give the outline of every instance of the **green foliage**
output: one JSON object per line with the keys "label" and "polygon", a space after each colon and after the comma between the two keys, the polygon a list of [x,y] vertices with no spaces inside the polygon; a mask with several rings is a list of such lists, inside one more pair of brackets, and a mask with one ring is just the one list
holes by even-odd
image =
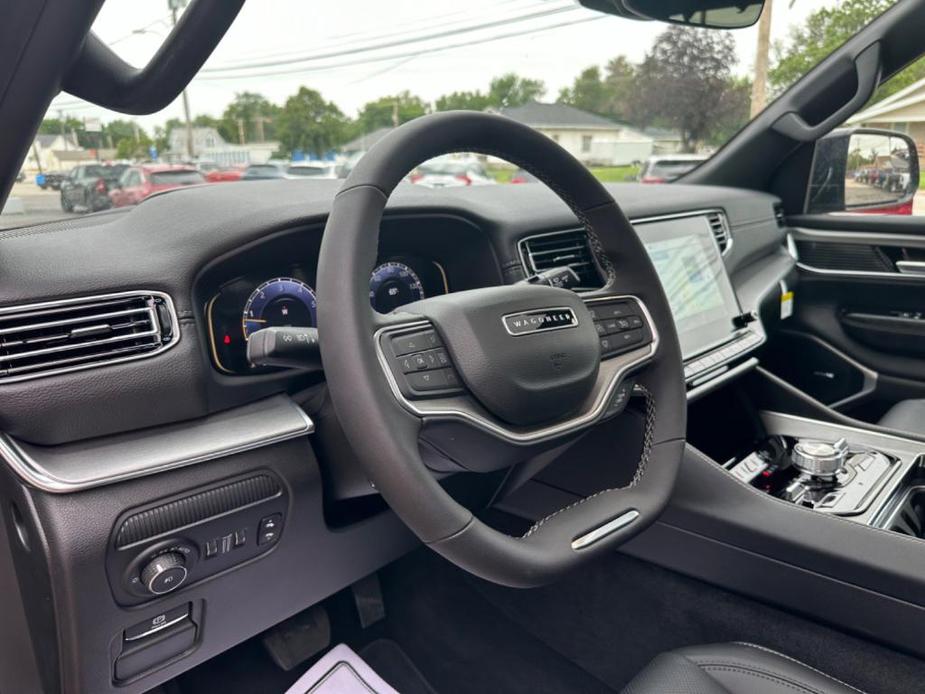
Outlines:
{"label": "green foliage", "polygon": [[[68,136],[73,133],[77,140],[79,146],[88,148],[97,146],[97,133],[90,134],[85,131],[83,121],[79,119],[67,116],[64,120],[64,129]],[[42,121],[38,130],[39,134],[62,134],[62,121],[57,118],[47,118]]]}
{"label": "green foliage", "polygon": [[541,99],[546,91],[545,83],[541,80],[520,77],[514,73],[510,72],[495,78],[490,82],[487,98],[490,105],[496,107],[510,107],[519,106],[528,102]]}
{"label": "green foliage", "polygon": [[845,0],[833,6],[820,9],[812,13],[802,25],[791,28],[788,38],[783,42],[775,42],[773,66],[769,72],[769,83],[774,93],[780,93],[800,78],[880,14],[894,4],[895,0]]}
{"label": "green foliage", "polygon": [[383,127],[390,127],[401,124],[426,114],[428,110],[427,104],[419,97],[406,90],[396,95],[386,96],[367,103],[361,108],[357,118],[355,132],[357,134],[368,133]]}
{"label": "green foliage", "polygon": [[734,39],[727,33],[677,26],[672,26],[658,36],[638,69],[635,82],[635,97],[632,102],[632,122],[674,128],[680,131],[684,149],[691,152],[698,144],[712,141],[718,123],[732,121],[740,107],[732,71],[736,59]]}
{"label": "green foliage", "polygon": [[623,56],[619,56],[609,61],[602,76],[601,69],[596,66],[585,69],[574,81],[572,87],[561,90],[558,101],[621,122],[632,122],[634,114],[631,107],[635,98],[637,68]]}
{"label": "green foliage", "polygon": [[604,116],[609,115],[610,107],[610,91],[602,78],[600,68],[595,65],[585,69],[575,78],[572,87],[560,90],[558,102],[568,104],[580,109]]}
{"label": "green foliage", "polygon": [[242,128],[245,142],[253,142],[260,141],[262,135],[263,141],[271,141],[277,138],[277,120],[281,111],[280,107],[272,103],[261,94],[244,91],[236,94],[234,99],[224,110],[221,120],[216,123],[216,127],[223,138],[229,143],[240,143],[240,137]]}
{"label": "green foliage", "polygon": [[435,111],[461,110],[472,110],[481,111],[485,109],[490,105],[488,96],[479,91],[464,91],[460,92],[455,92],[439,97],[435,102]]}
{"label": "green foliage", "polygon": [[277,134],[283,150],[290,153],[295,150],[300,150],[320,156],[343,141],[346,133],[346,120],[344,115],[333,102],[325,101],[319,92],[302,86],[296,94],[287,99],[277,118]]}

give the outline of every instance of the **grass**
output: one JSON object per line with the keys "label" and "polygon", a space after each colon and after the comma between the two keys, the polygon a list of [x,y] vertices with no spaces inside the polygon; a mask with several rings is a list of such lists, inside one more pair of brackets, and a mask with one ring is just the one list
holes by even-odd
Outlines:
{"label": "grass", "polygon": [[[592,174],[602,182],[626,182],[628,178],[636,176],[639,172],[639,166],[627,165],[629,166],[605,167],[591,167],[590,170]],[[499,183],[509,183],[515,171],[516,170],[506,167],[502,167],[494,166],[487,169],[488,173]]]}

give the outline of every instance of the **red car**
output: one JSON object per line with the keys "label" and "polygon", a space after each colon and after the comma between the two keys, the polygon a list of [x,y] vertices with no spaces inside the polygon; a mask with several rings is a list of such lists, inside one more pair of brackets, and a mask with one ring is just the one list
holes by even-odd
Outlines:
{"label": "red car", "polygon": [[222,182],[237,181],[241,179],[245,170],[246,166],[235,166],[229,168],[210,171],[204,175],[206,179],[209,183],[217,182]]}
{"label": "red car", "polygon": [[179,165],[140,165],[130,167],[125,171],[109,192],[109,196],[113,207],[119,207],[137,204],[154,193],[185,186],[207,183],[205,177],[196,168]]}

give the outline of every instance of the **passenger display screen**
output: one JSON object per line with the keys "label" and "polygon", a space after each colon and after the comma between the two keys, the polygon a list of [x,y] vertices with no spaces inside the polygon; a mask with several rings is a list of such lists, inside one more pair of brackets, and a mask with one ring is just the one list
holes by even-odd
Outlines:
{"label": "passenger display screen", "polygon": [[684,359],[689,358],[728,339],[734,330],[733,320],[740,310],[709,223],[705,217],[689,217],[640,224],[636,226],[662,282],[674,316]]}

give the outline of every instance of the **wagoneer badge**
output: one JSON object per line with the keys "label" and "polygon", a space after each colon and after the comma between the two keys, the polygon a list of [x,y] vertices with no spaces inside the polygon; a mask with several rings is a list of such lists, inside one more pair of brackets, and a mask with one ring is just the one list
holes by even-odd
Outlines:
{"label": "wagoneer badge", "polygon": [[578,324],[578,320],[574,312],[570,307],[532,310],[503,316],[502,320],[508,333],[514,336],[520,336],[545,331],[576,327]]}

